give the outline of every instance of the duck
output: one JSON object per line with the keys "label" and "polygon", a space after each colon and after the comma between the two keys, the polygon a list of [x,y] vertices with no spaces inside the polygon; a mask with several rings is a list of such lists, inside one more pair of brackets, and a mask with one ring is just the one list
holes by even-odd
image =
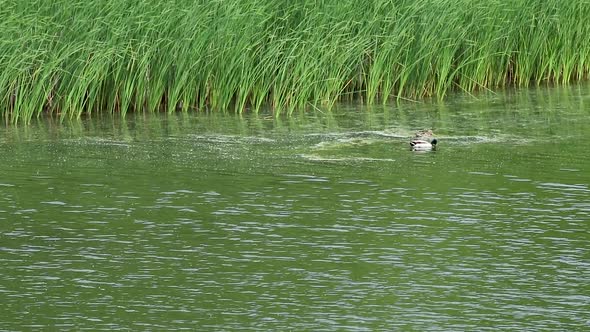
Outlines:
{"label": "duck", "polygon": [[411,150],[414,151],[429,151],[434,150],[436,149],[437,139],[435,138],[430,141],[419,139],[414,139],[410,142]]}

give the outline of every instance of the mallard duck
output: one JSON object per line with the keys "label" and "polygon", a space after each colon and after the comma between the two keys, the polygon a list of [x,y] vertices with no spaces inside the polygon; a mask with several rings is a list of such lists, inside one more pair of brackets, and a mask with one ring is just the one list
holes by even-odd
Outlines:
{"label": "mallard duck", "polygon": [[416,139],[415,139],[410,142],[411,150],[414,151],[425,151],[434,150],[436,149],[437,139],[432,139],[430,142],[426,140]]}

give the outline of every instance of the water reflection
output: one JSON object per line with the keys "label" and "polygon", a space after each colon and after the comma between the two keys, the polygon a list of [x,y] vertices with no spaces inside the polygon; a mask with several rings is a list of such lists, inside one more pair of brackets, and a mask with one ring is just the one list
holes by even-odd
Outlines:
{"label": "water reflection", "polygon": [[[457,100],[445,105],[437,103],[308,115],[282,119],[260,115],[238,117],[225,114],[204,115],[138,116],[125,120],[109,118],[59,124],[44,120],[29,128],[7,128],[2,132],[0,162],[0,258],[3,268],[2,297],[6,329],[109,330],[113,329],[378,331],[403,330],[584,330],[590,320],[587,308],[590,298],[588,252],[590,209],[590,158],[583,151],[590,121],[584,91],[572,89],[543,91],[553,96],[538,96],[532,91],[493,96],[479,101]],[[414,130],[434,126],[442,139],[440,149],[434,153],[416,154],[408,150],[407,140]]]}

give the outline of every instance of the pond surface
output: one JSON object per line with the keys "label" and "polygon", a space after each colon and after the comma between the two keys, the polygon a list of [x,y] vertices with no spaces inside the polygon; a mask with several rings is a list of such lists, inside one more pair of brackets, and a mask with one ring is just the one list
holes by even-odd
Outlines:
{"label": "pond surface", "polygon": [[[472,97],[452,97],[443,103],[429,102],[370,108],[343,104],[332,112],[310,112],[282,119],[264,115],[192,114],[130,116],[125,120],[105,116],[73,122],[42,119],[28,127],[7,127],[0,129],[0,317],[2,331],[40,330],[359,331],[569,331],[590,329],[590,86],[509,91]],[[411,153],[408,142],[414,131],[432,127],[440,143],[437,152]]]}

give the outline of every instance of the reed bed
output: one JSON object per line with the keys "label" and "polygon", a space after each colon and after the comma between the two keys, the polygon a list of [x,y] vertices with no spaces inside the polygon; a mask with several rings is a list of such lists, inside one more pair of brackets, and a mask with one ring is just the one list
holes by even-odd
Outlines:
{"label": "reed bed", "polygon": [[375,0],[369,1],[347,0],[179,0],[171,1],[149,0],[5,0],[0,9],[0,108],[7,122],[24,122],[45,113],[74,118],[99,112],[112,113],[205,110],[245,112],[270,108],[277,114],[313,107],[329,107],[338,101],[360,99],[368,104],[432,96],[443,98],[450,91],[472,91],[509,85],[521,87],[548,82],[560,84],[587,79],[590,66],[590,0]]}

